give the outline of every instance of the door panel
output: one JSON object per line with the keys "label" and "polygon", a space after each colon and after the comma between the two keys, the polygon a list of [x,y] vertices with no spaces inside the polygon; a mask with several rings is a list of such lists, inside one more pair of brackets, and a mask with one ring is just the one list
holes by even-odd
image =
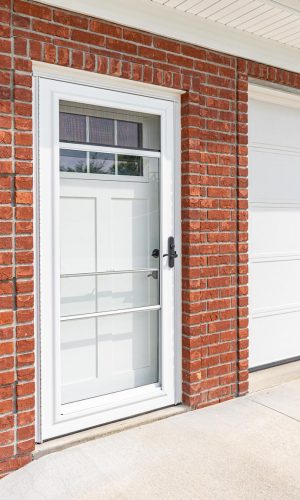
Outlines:
{"label": "door panel", "polygon": [[77,197],[74,191],[70,197],[62,196],[61,201],[61,210],[60,208],[61,217],[60,226],[61,230],[60,234],[61,242],[60,248],[61,254],[61,268],[62,274],[75,272],[79,273],[88,272],[95,270],[96,260],[95,246],[96,244],[96,235],[95,231],[97,216],[96,198],[89,196],[83,197],[78,195]]}

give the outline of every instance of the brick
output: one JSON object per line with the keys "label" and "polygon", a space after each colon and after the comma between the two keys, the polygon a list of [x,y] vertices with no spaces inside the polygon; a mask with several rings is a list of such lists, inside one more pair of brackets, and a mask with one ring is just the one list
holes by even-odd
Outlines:
{"label": "brick", "polygon": [[119,52],[133,54],[133,55],[137,54],[137,46],[134,44],[120,40],[111,38],[107,38],[106,45],[108,49]]}
{"label": "brick", "polygon": [[140,55],[142,57],[149,59],[154,59],[160,61],[165,61],[167,60],[167,56],[165,52],[155,49],[147,47],[140,46],[139,48],[138,46],[138,55]]}
{"label": "brick", "polygon": [[32,146],[33,142],[32,134],[28,133],[20,133],[16,132],[15,135],[15,144],[17,145],[28,146]]}
{"label": "brick", "polygon": [[154,37],[153,42],[154,47],[165,51],[179,53],[181,50],[181,44],[178,42],[164,38],[162,38]]}
{"label": "brick", "polygon": [[31,192],[21,191],[17,191],[15,197],[17,205],[18,204],[31,205],[33,201],[33,195]]}
{"label": "brick", "polygon": [[70,52],[68,48],[59,47],[58,50],[58,64],[66,66],[69,66],[70,62]]}
{"label": "brick", "polygon": [[44,47],[44,61],[48,63],[55,63],[56,61],[56,46],[53,44],[45,44]]}
{"label": "brick", "polygon": [[0,372],[0,384],[3,385],[11,384],[14,382],[15,376],[14,372],[12,371],[7,371],[5,372]]}
{"label": "brick", "polygon": [[31,457],[27,455],[23,456],[18,456],[8,459],[10,460],[1,461],[0,464],[0,473],[7,473],[15,470],[25,465],[31,461]]}
{"label": "brick", "polygon": [[104,36],[89,32],[73,29],[71,35],[71,39],[82,43],[92,45],[99,46],[101,47],[105,45],[105,40]]}
{"label": "brick", "polygon": [[17,437],[18,441],[25,440],[26,438],[26,440],[34,437],[35,433],[35,426],[33,425],[28,426],[22,427],[17,430]]}
{"label": "brick", "polygon": [[31,25],[31,20],[27,17],[22,16],[17,14],[14,14],[13,17],[13,25],[16,27],[25,28],[29,29]]}
{"label": "brick", "polygon": [[35,447],[35,439],[30,439],[28,440],[19,442],[17,445],[17,450],[18,454],[20,454],[29,453],[33,451]]}
{"label": "brick", "polygon": [[0,53],[0,69],[2,70],[7,69],[11,69],[12,62],[11,61],[11,57],[7,55],[1,55]]}
{"label": "brick", "polygon": [[126,40],[134,42],[143,45],[149,45],[149,47],[152,43],[153,38],[152,35],[140,32],[126,28],[124,28],[123,31],[123,38]]}
{"label": "brick", "polygon": [[107,35],[111,37],[120,38],[122,37],[122,28],[116,25],[114,25],[104,22],[96,20],[91,20],[90,25],[90,30],[93,32],[104,35]]}
{"label": "brick", "polygon": [[14,3],[14,11],[17,13],[26,14],[24,15],[41,18],[47,20],[51,20],[52,16],[52,13],[51,8],[45,6],[39,5],[35,3],[22,1],[23,0],[15,0]]}
{"label": "brick", "polygon": [[32,70],[32,63],[30,60],[23,58],[17,58],[16,56],[14,63],[15,61],[15,70],[19,71],[30,72],[31,74]]}
{"label": "brick", "polygon": [[63,38],[68,38],[70,34],[70,30],[66,26],[62,26],[57,24],[46,22],[38,20],[33,20],[33,28],[31,28],[35,31],[44,33],[53,36],[55,36]]}
{"label": "brick", "polygon": [[29,49],[30,57],[35,60],[41,60],[42,58],[42,43],[36,40],[30,40],[29,43]]}
{"label": "brick", "polygon": [[87,18],[77,15],[73,15],[69,12],[65,12],[58,10],[54,10],[53,15],[53,20],[57,23],[62,24],[66,26],[70,26],[83,29],[87,29],[89,23]]}
{"label": "brick", "polygon": [[29,411],[23,412],[22,412],[18,414],[17,418],[18,422],[18,426],[22,426],[26,425],[33,424],[35,420],[35,414],[34,410]]}

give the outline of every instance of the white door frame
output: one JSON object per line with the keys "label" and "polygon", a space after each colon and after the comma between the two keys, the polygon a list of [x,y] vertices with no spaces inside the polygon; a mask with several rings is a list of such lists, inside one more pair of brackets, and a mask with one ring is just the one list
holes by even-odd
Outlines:
{"label": "white door frame", "polygon": [[[38,335],[37,350],[37,442],[54,437],[177,403],[181,401],[181,279],[180,258],[176,261],[175,272],[168,268],[166,259],[160,262],[164,270],[164,279],[166,284],[172,284],[174,309],[170,313],[164,305],[171,297],[162,295],[162,326],[164,333],[160,349],[162,358],[161,387],[145,386],[116,394],[104,396],[85,402],[72,403],[65,406],[63,412],[59,400],[59,366],[52,363],[58,347],[54,340],[53,331],[57,331],[59,316],[59,284],[56,271],[59,265],[59,252],[56,233],[58,226],[55,221],[59,221],[58,204],[53,207],[53,199],[59,199],[59,174],[58,167],[51,170],[51,163],[57,149],[58,115],[59,98],[110,106],[157,114],[161,116],[162,143],[161,194],[168,184],[173,199],[164,201],[162,208],[161,231],[163,235],[161,242],[161,253],[167,253],[167,237],[173,232],[179,254],[181,250],[180,215],[180,185],[179,152],[180,137],[179,124],[179,93],[148,85],[144,87],[140,84],[124,85],[125,95],[122,91],[123,80],[94,74],[88,84],[89,76],[84,72],[59,68],[38,63],[34,66],[35,86],[35,116],[47,117],[43,138],[36,125],[36,198],[37,202],[36,233],[36,295],[39,299],[36,310],[36,323]],[[77,94],[79,88],[76,84],[84,84],[89,86],[89,98]],[[42,86],[48,98],[39,100],[39,90]]]}

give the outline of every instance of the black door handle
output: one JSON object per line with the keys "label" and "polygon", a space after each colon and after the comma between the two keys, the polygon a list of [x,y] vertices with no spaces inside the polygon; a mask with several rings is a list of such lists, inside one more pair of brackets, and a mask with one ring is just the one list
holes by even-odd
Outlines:
{"label": "black door handle", "polygon": [[159,256],[159,249],[155,249],[151,252],[153,253],[151,254],[153,258],[158,258]]}
{"label": "black door handle", "polygon": [[163,257],[168,256],[168,264],[170,268],[173,268],[175,259],[176,257],[177,259],[178,255],[175,249],[175,243],[173,235],[168,238],[168,253],[163,255]]}

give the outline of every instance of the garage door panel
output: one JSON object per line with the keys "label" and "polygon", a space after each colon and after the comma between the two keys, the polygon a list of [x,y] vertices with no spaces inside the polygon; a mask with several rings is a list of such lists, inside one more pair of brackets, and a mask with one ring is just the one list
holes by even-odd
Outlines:
{"label": "garage door panel", "polygon": [[297,154],[291,150],[279,151],[271,151],[266,148],[258,147],[252,145],[249,150],[249,164],[251,167],[249,170],[249,186],[251,194],[251,201],[269,201],[294,202],[299,200],[300,166],[300,147]]}
{"label": "garage door panel", "polygon": [[250,368],[294,358],[300,355],[300,139],[300,97],[286,92],[252,86],[252,97],[249,102],[249,242],[250,271],[249,282]]}
{"label": "garage door panel", "polygon": [[[257,257],[257,254],[272,255],[282,254],[284,253],[290,255],[300,252],[300,228],[300,213],[300,206],[276,206],[268,204],[258,206],[250,204],[250,244],[251,258]],[[299,182],[298,190],[300,185],[300,180]]]}
{"label": "garage door panel", "polygon": [[249,137],[251,137],[251,142],[257,142],[273,144],[277,146],[280,145],[295,148],[299,143],[299,138],[300,116],[299,109],[292,105],[287,105],[277,104],[277,102],[264,102],[263,100],[249,99]]}
{"label": "garage door panel", "polygon": [[300,308],[299,288],[300,266],[300,256],[297,260],[290,260],[253,262],[251,265],[251,309],[254,316],[259,313],[271,308],[275,309],[277,308],[282,310],[296,305]]}
{"label": "garage door panel", "polygon": [[300,325],[300,311],[283,314],[278,314],[252,319],[250,324],[251,330],[249,349],[249,363],[251,367],[254,367],[278,361],[278,352],[280,352],[281,359],[287,359],[296,357],[300,355],[299,339]]}

